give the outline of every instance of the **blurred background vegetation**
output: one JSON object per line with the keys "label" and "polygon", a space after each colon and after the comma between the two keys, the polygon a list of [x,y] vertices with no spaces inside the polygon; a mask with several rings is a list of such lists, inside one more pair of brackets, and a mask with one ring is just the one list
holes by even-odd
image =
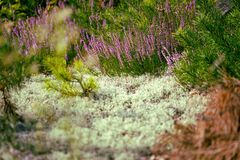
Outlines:
{"label": "blurred background vegetation", "polygon": [[[2,0],[0,3],[0,13],[1,21],[13,24],[9,29],[9,34],[14,45],[18,45],[20,54],[35,54],[32,59],[38,64],[40,72],[47,73],[54,72],[48,70],[43,60],[48,56],[54,56],[59,47],[54,45],[64,46],[61,57],[65,57],[66,67],[71,66],[76,59],[81,60],[86,64],[93,63],[102,73],[110,75],[119,75],[123,74],[138,75],[146,73],[161,75],[167,71],[173,73],[181,84],[189,88],[196,87],[201,88],[205,88],[217,82],[225,74],[239,78],[239,64],[238,60],[240,32],[239,31],[239,22],[237,18],[239,15],[239,4],[236,0],[228,1],[217,1],[211,0],[199,2],[194,0],[186,0],[182,1],[174,0],[133,0],[129,1],[117,0],[54,0],[46,1]],[[62,12],[62,14],[70,14],[57,27],[54,15],[60,10],[68,7],[70,12]],[[55,39],[63,39],[68,38],[58,43]],[[55,26],[60,31],[56,32]]]}
{"label": "blurred background vegetation", "polygon": [[189,0],[65,0],[37,0],[33,1],[23,0],[0,0],[0,90],[2,94],[1,110],[0,120],[5,119],[0,125],[0,146],[5,136],[7,141],[11,142],[11,135],[18,120],[25,122],[17,113],[17,107],[12,102],[9,92],[13,89],[19,89],[24,81],[34,75],[39,73],[52,76],[54,80],[47,80],[46,87],[59,92],[65,96],[79,96],[93,98],[99,87],[95,76],[102,74],[113,76],[129,75],[136,76],[147,74],[158,76],[169,74],[173,75],[184,88],[205,90],[221,81],[223,77],[228,76],[240,79],[240,20],[240,3],[236,0],[207,0],[203,1]]}
{"label": "blurred background vegetation", "polygon": [[[239,41],[240,37],[238,15],[239,17],[239,4],[236,0],[228,1],[216,1],[212,0],[197,2],[194,0],[186,0],[182,1],[174,0],[133,0],[129,1],[117,0],[54,0],[46,1],[2,0],[0,3],[0,16],[2,21],[13,23],[9,29],[10,35],[14,44],[19,46],[19,50],[20,54],[35,54],[33,59],[37,62],[40,67],[40,71],[46,73],[51,73],[44,63],[44,58],[50,55],[54,58],[55,53],[58,48],[55,40],[67,37],[66,41],[59,42],[59,46],[64,46],[61,57],[65,57],[66,67],[70,66],[76,59],[81,60],[86,64],[94,60],[94,65],[98,67],[102,73],[110,75],[119,75],[123,74],[138,75],[146,73],[161,75],[167,71],[173,73],[181,84],[189,88],[194,87],[208,87],[214,84],[225,74],[238,78],[240,77],[239,70],[238,54],[240,49]],[[53,15],[60,10],[65,8],[71,8],[69,16],[60,23],[58,28],[61,32],[55,32],[56,23]],[[65,29],[61,27],[65,25]]]}

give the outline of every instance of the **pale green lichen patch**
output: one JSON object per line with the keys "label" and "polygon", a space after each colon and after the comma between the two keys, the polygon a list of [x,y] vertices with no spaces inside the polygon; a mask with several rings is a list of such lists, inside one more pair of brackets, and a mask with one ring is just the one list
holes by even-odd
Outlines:
{"label": "pale green lichen patch", "polygon": [[48,156],[51,159],[57,159],[58,156],[64,159],[71,159],[80,157],[84,159],[111,159],[111,157],[118,159],[137,159],[141,156],[149,154],[149,149],[153,144],[158,134],[167,130],[172,132],[174,121],[180,121],[184,123],[194,123],[196,114],[203,111],[206,98],[197,94],[192,96],[177,83],[174,78],[170,76],[160,77],[155,77],[147,75],[136,77],[125,76],[123,77],[114,77],[100,76],[97,78],[100,88],[94,97],[90,98],[75,97],[69,98],[62,97],[59,93],[51,91],[47,91],[44,87],[43,79],[50,78],[40,75],[33,78],[25,83],[25,87],[19,91],[12,93],[13,99],[18,106],[20,113],[28,117],[38,120],[38,126],[48,126],[39,128],[46,133],[46,138],[48,142],[55,144]]}

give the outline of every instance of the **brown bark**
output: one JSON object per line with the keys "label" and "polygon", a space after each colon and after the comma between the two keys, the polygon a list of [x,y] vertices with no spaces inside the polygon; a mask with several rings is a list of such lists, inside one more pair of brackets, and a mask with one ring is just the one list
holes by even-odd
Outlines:
{"label": "brown bark", "polygon": [[3,88],[1,89],[3,96],[3,105],[2,105],[4,113],[5,114],[8,116],[18,116],[18,114],[16,112],[16,107],[11,103],[10,98],[10,94],[8,90],[9,89]]}

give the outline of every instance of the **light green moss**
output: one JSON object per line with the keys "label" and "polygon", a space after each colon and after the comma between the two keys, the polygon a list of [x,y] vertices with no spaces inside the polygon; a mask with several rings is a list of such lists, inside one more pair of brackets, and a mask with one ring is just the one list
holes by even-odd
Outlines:
{"label": "light green moss", "polygon": [[[133,78],[129,76],[119,77],[110,77],[102,76],[98,77],[98,82],[100,87],[94,99],[77,97],[68,98],[64,98],[56,92],[48,92],[44,89],[44,85],[41,81],[48,77],[38,76],[25,83],[25,88],[18,92],[13,92],[13,98],[18,105],[20,113],[42,121],[42,123],[47,123],[44,120],[44,114],[46,120],[50,113],[55,112],[54,118],[49,125],[47,137],[52,141],[57,143],[61,146],[68,144],[70,147],[68,151],[70,156],[80,155],[89,159],[99,159],[105,157],[105,160],[110,155],[118,159],[125,159],[127,156],[130,159],[136,159],[142,148],[152,147],[157,135],[167,130],[172,132],[174,121],[173,117],[178,113],[181,113],[177,119],[184,123],[194,123],[195,119],[195,114],[203,111],[206,98],[197,95],[191,96],[182,88],[177,83],[174,78],[169,76],[163,77],[154,77],[145,75]],[[55,156],[59,154],[68,158],[68,154],[66,155],[58,152],[54,152],[51,156]],[[96,148],[100,151],[104,152],[102,157],[100,153],[95,153]]]}

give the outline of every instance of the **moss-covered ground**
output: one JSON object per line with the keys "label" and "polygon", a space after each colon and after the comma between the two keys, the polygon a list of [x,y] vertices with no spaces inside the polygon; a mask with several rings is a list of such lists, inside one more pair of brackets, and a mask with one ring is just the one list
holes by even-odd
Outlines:
{"label": "moss-covered ground", "polygon": [[48,91],[44,86],[44,80],[50,78],[43,75],[38,75],[25,82],[23,88],[17,91],[12,91],[12,99],[18,107],[18,113],[26,119],[26,123],[19,123],[16,125],[15,140],[22,149],[5,144],[0,148],[0,157],[5,157],[5,159],[62,159],[111,160],[113,159],[120,160],[145,159],[150,156],[150,149],[154,143],[158,134],[166,131],[173,132],[173,123],[179,121],[186,123],[195,123],[196,114],[203,111],[207,98],[198,94],[190,93],[182,88],[175,80],[172,76],[157,77],[146,75],[135,77],[126,76],[120,77],[115,77],[99,76],[97,79],[100,87],[97,93],[90,98],[72,97],[62,97],[59,93],[52,91]]}

